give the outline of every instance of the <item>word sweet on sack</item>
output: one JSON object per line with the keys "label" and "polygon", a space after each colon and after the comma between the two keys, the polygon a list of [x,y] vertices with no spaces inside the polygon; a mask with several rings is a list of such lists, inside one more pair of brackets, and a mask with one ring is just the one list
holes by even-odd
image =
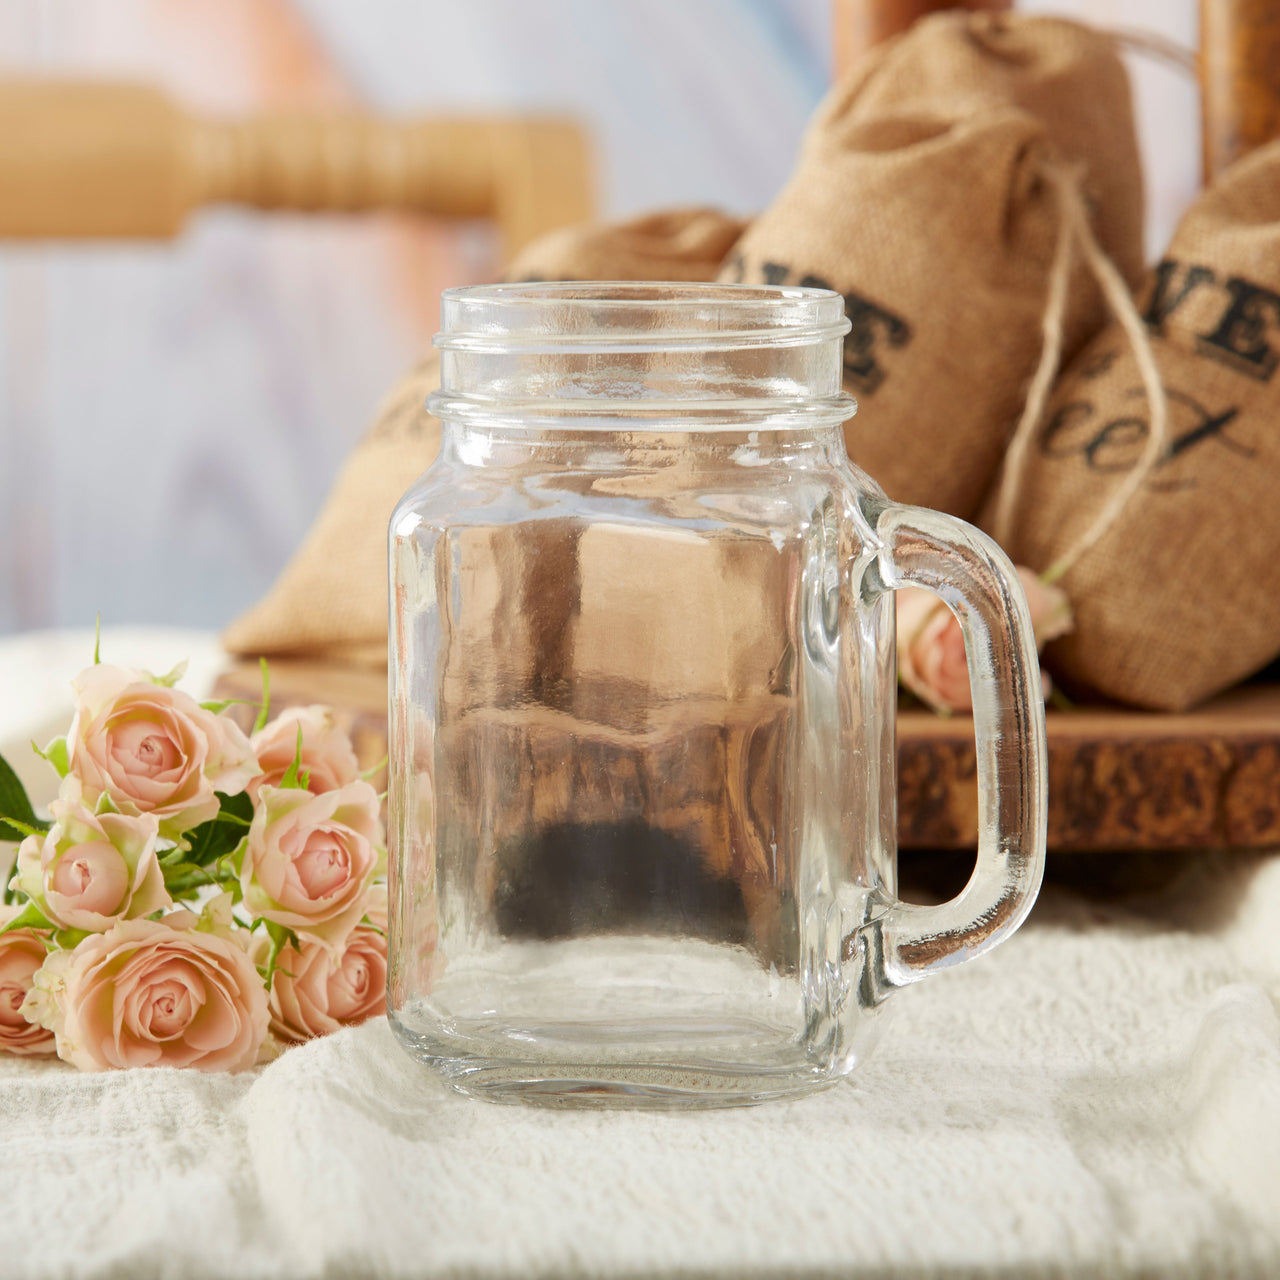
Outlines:
{"label": "word sweet on sack", "polygon": [[[1105,530],[1060,576],[1076,616],[1076,630],[1048,649],[1049,667],[1070,683],[1152,709],[1182,710],[1250,675],[1280,654],[1280,595],[1271,590],[1280,538],[1280,335],[1280,143],[1272,143],[1232,166],[1189,208],[1141,296],[1143,319],[1165,400],[1165,435],[1141,482]],[[1059,380],[1008,495],[1006,527],[994,530],[1012,556],[1049,576],[1136,468],[1150,444],[1154,416],[1132,342],[1115,323],[1097,335]]]}

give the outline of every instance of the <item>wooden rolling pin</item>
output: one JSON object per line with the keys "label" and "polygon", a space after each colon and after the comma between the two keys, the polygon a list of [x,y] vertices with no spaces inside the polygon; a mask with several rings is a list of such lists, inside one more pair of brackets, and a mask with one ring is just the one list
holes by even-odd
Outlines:
{"label": "wooden rolling pin", "polygon": [[328,211],[400,209],[451,217],[490,217],[498,222],[507,256],[544,232],[591,217],[591,167],[584,133],[571,121],[548,118],[438,119],[393,121],[355,112],[270,113],[233,121],[199,118],[156,89],[144,85],[33,80],[0,80],[0,237],[165,237],[177,234],[189,213],[206,204],[235,203],[259,208]]}
{"label": "wooden rolling pin", "polygon": [[862,53],[874,45],[909,28],[916,19],[936,11],[951,8],[966,8],[971,10],[1002,11],[1012,8],[1012,0],[835,0],[833,11],[835,72],[838,76],[852,66]]}
{"label": "wooden rolling pin", "polygon": [[1224,168],[1254,148],[1280,136],[1280,2],[1276,0],[1200,0],[1201,45],[1200,66],[1202,101],[1204,178],[1207,183]]}

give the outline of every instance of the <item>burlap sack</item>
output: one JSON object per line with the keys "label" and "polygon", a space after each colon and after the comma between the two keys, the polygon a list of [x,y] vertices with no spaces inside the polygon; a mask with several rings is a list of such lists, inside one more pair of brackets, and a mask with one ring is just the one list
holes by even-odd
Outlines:
{"label": "burlap sack", "polygon": [[[1189,209],[1139,299],[1167,400],[1168,424],[1164,456],[1103,535],[1062,578],[1075,612],[1075,631],[1047,649],[1047,665],[1066,681],[1142,707],[1182,710],[1247,676],[1280,654],[1280,593],[1274,589],[1280,549],[1280,143],[1274,143],[1233,166]],[[1014,559],[1044,572],[1069,555],[1140,456],[1149,431],[1149,407],[1132,344],[1115,322],[1090,343],[1059,380],[1012,493],[1011,526],[998,532]]]}
{"label": "burlap sack", "polygon": [[433,354],[400,381],[384,401],[373,424],[344,465],[311,531],[265,597],[228,627],[221,638],[229,652],[246,655],[322,657],[340,662],[377,666],[386,664],[387,602],[387,525],[400,496],[434,459],[439,447],[440,423],[425,410],[425,399],[439,384],[439,361]]}
{"label": "burlap sack", "polygon": [[[439,445],[440,423],[425,411],[425,399],[438,385],[438,361],[432,356],[412,371],[387,397],[372,427],[348,459],[311,531],[266,597],[228,627],[222,641],[232,653],[306,656],[367,665],[386,664],[386,530],[391,513],[403,492],[435,458]],[[626,222],[563,229],[532,244],[517,259],[508,273],[513,279],[712,280],[744,224],[707,208],[659,212]]]}
{"label": "burlap sack", "polygon": [[727,254],[744,230],[745,222],[708,208],[688,208],[651,213],[622,223],[577,225],[552,232],[525,248],[509,266],[505,276],[512,281],[599,280],[644,280],[713,281]]}
{"label": "burlap sack", "polygon": [[[826,285],[844,294],[853,328],[845,345],[846,387],[860,399],[860,412],[845,428],[850,456],[894,497],[973,517],[995,473],[1040,351],[1047,282],[1061,211],[1039,170],[1046,162],[1078,164],[1100,243],[1132,285],[1141,277],[1142,180],[1126,76],[1110,38],[1074,23],[1053,19],[952,11],[921,20],[908,33],[871,51],[825,101],[809,129],[794,175],[775,201],[747,230],[720,275],[726,281]],[[1069,278],[1065,348],[1075,351],[1106,319],[1095,283],[1079,265]]]}

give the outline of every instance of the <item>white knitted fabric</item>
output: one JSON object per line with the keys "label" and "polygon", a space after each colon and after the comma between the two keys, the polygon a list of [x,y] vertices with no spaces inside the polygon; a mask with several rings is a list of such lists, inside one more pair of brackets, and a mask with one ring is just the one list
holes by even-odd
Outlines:
{"label": "white knitted fabric", "polygon": [[455,1095],[396,1046],[384,1020],[291,1050],[269,1066],[235,1078],[162,1070],[86,1076],[56,1062],[0,1057],[0,1276],[17,1277],[636,1276],[1259,1276],[1280,1276],[1280,858],[1206,854],[1170,889],[1103,905],[1050,885],[1023,931],[992,955],[895,995],[896,1014],[877,1053],[852,1082],[802,1100],[728,1112],[549,1112],[487,1104]]}
{"label": "white knitted fabric", "polygon": [[996,954],[896,995],[898,1013],[878,1053],[853,1082],[802,1100],[734,1111],[690,1113],[557,1112],[497,1106],[456,1096],[397,1047],[384,1020],[291,1050],[270,1066],[236,1078],[163,1070],[84,1076],[61,1064],[0,1060],[0,1192],[7,1222],[0,1271],[7,1277],[120,1275],[132,1277],[820,1275],[1280,1276],[1280,861],[1208,857],[1175,892],[1105,909],[1051,886],[1028,926]]}

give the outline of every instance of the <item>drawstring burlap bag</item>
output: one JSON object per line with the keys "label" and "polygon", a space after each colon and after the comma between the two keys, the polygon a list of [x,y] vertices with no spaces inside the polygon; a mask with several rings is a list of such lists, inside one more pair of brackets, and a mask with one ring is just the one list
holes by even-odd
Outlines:
{"label": "drawstring burlap bag", "polygon": [[344,464],[312,528],[266,596],[227,628],[221,640],[231,654],[314,657],[361,665],[385,665],[387,626],[387,525],[399,497],[437,456],[441,424],[425,410],[425,400],[439,383],[439,360],[432,354],[400,382],[385,399],[371,427]]}
{"label": "drawstring burlap bag", "polygon": [[600,280],[713,281],[726,256],[744,230],[746,222],[705,207],[654,212],[625,222],[572,226],[549,233],[522,250],[507,269],[506,278],[513,281]]}
{"label": "drawstring burlap bag", "polygon": [[[830,286],[843,294],[853,327],[845,346],[846,387],[860,399],[860,413],[845,426],[849,454],[895,498],[973,517],[992,480],[1025,398],[1041,345],[1041,319],[1062,210],[1043,174],[1045,164],[1074,162],[1098,241],[1131,285],[1141,277],[1142,181],[1127,78],[1111,37],[1064,20],[954,11],[922,19],[909,32],[872,50],[830,94],[809,128],[794,175],[775,201],[747,230],[720,274],[723,281]],[[1080,264],[1069,275],[1063,323],[1067,353],[1076,350],[1106,320],[1099,292],[1089,272]]]}
{"label": "drawstring burlap bag", "polygon": [[1072,602],[1076,630],[1047,649],[1047,665],[1070,685],[1159,711],[1185,709],[1257,670],[1280,653],[1280,593],[1273,590],[1280,543],[1280,141],[1233,165],[1191,206],[1140,296],[1141,314],[1120,318],[1094,338],[1058,381],[1043,411],[1033,402],[1013,444],[999,488],[983,520],[1014,559],[1060,581]]}
{"label": "drawstring burlap bag", "polygon": [[[227,629],[222,639],[229,652],[248,655],[295,655],[365,665],[385,665],[387,624],[386,571],[387,523],[400,496],[434,459],[439,447],[440,423],[425,410],[426,397],[439,386],[438,361],[433,355],[414,369],[389,394],[373,424],[344,465],[312,529],[267,595]],[[507,272],[511,279],[713,280],[727,251],[741,233],[743,222],[711,210],[698,208],[662,212],[619,223],[568,228],[552,233],[524,249]]]}

